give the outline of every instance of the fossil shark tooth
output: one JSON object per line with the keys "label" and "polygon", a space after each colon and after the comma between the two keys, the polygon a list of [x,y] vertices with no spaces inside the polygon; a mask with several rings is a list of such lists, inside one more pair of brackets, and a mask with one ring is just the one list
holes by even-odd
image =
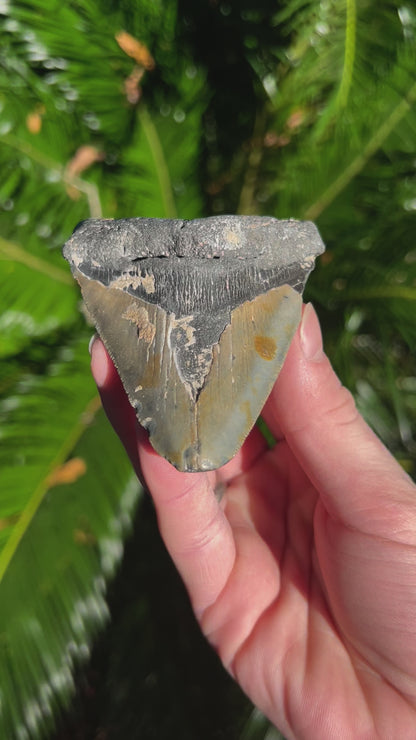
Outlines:
{"label": "fossil shark tooth", "polygon": [[301,316],[301,294],[316,257],[325,249],[314,223],[252,216],[220,216],[190,221],[146,218],[133,218],[116,220],[90,219],[79,224],[64,247],[64,254],[81,289],[86,308],[116,366],[138,420],[148,431],[153,448],[181,471],[215,470],[232,458],[253,426],[278,375]]}

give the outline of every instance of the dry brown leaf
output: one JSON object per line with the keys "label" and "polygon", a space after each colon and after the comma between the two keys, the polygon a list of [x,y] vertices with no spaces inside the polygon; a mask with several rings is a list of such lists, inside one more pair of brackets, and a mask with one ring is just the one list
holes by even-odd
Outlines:
{"label": "dry brown leaf", "polygon": [[306,113],[304,109],[299,108],[293,111],[289,117],[286,122],[286,126],[291,130],[298,128],[305,120]]}
{"label": "dry brown leaf", "polygon": [[124,83],[124,89],[127,99],[130,104],[134,105],[138,103],[141,97],[141,90],[140,83],[144,73],[143,67],[135,66],[131,74],[126,79]]}
{"label": "dry brown leaf", "polygon": [[120,31],[115,35],[115,39],[119,46],[124,52],[126,54],[132,58],[141,66],[148,70],[152,70],[155,66],[155,62],[147,47],[142,43],[125,31]]}
{"label": "dry brown leaf", "polygon": [[97,161],[101,161],[105,154],[92,145],[83,145],[77,149],[76,153],[67,165],[66,170],[67,174],[74,176],[79,176],[84,171]]}
{"label": "dry brown leaf", "polygon": [[50,487],[58,485],[73,483],[86,473],[87,469],[86,462],[82,458],[76,457],[69,460],[52,472],[49,477],[48,482]]}
{"label": "dry brown leaf", "polygon": [[[71,177],[76,177],[78,176],[96,162],[104,160],[105,153],[99,150],[95,147],[91,145],[84,145],[79,147],[72,158],[68,163],[65,169],[65,174]],[[69,184],[66,189],[68,195],[71,199],[76,200],[80,197],[81,193],[77,188]]]}
{"label": "dry brown leaf", "polygon": [[275,148],[287,146],[291,140],[289,136],[285,134],[278,135],[276,132],[270,131],[265,134],[263,143],[266,148]]}
{"label": "dry brown leaf", "polygon": [[45,112],[45,107],[40,104],[35,107],[35,109],[28,114],[26,118],[26,126],[30,133],[35,134],[39,134],[41,130],[42,126],[42,117]]}

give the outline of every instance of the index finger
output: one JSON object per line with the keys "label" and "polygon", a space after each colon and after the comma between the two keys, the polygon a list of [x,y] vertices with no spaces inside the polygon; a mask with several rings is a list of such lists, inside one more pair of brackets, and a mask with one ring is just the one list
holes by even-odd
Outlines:
{"label": "index finger", "polygon": [[155,505],[160,531],[166,546],[188,589],[196,614],[200,615],[210,605],[214,602],[226,584],[233,567],[236,554],[234,540],[231,527],[215,495],[213,484],[216,476],[210,473],[181,473],[157,454],[146,439],[139,446],[140,465]]}

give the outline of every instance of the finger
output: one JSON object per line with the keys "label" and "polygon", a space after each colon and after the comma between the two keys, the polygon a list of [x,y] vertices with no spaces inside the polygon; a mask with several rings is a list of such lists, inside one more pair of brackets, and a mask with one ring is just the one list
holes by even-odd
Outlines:
{"label": "finger", "polygon": [[[261,416],[267,428],[276,442],[283,440],[285,436],[280,423],[278,416],[275,412],[274,405],[274,394],[273,389],[263,409]],[[279,374],[286,372],[285,369],[286,359]],[[302,316],[307,307],[303,304],[302,309]],[[300,326],[299,326],[296,333],[300,333]]]}
{"label": "finger", "polygon": [[414,488],[402,469],[357,412],[352,396],[341,384],[323,351],[319,322],[312,305],[307,305],[304,311],[300,328],[293,341],[281,373],[264,410],[266,420],[273,428],[280,427],[295,455],[312,481],[318,489],[329,513],[360,529],[367,524],[373,530],[378,528],[380,534],[405,523],[409,515],[409,505],[414,506]]}
{"label": "finger", "polygon": [[156,508],[160,531],[166,546],[188,589],[196,613],[199,617],[216,599],[223,589],[233,568],[235,557],[235,547],[231,528],[215,496],[213,485],[214,475],[207,473],[181,473],[155,452],[149,443],[140,445],[139,451],[141,467]]}
{"label": "finger", "polygon": [[127,397],[116,369],[103,343],[99,338],[95,337],[90,346],[91,358],[91,370],[99,392],[104,409],[114,429],[124,445],[136,472],[140,476],[140,470],[137,446],[137,429],[135,412]]}

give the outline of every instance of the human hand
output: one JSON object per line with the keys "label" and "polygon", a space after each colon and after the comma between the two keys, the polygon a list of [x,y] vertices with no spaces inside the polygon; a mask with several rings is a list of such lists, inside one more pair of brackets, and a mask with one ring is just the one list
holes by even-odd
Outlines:
{"label": "human hand", "polygon": [[[412,739],[416,738],[416,487],[357,413],[351,394],[342,387],[323,352],[319,323],[312,307],[307,305],[283,368],[262,413],[278,444],[270,451],[257,428],[253,429],[239,453],[224,468],[208,473],[180,473],[154,452],[137,421],[113,366],[100,340],[92,345],[92,368],[107,414],[123,442],[139,475],[144,479],[153,498],[163,539],[186,585],[200,626],[228,669],[254,703],[271,719],[287,738],[311,740]],[[219,504],[214,492],[220,485],[226,490]]]}

